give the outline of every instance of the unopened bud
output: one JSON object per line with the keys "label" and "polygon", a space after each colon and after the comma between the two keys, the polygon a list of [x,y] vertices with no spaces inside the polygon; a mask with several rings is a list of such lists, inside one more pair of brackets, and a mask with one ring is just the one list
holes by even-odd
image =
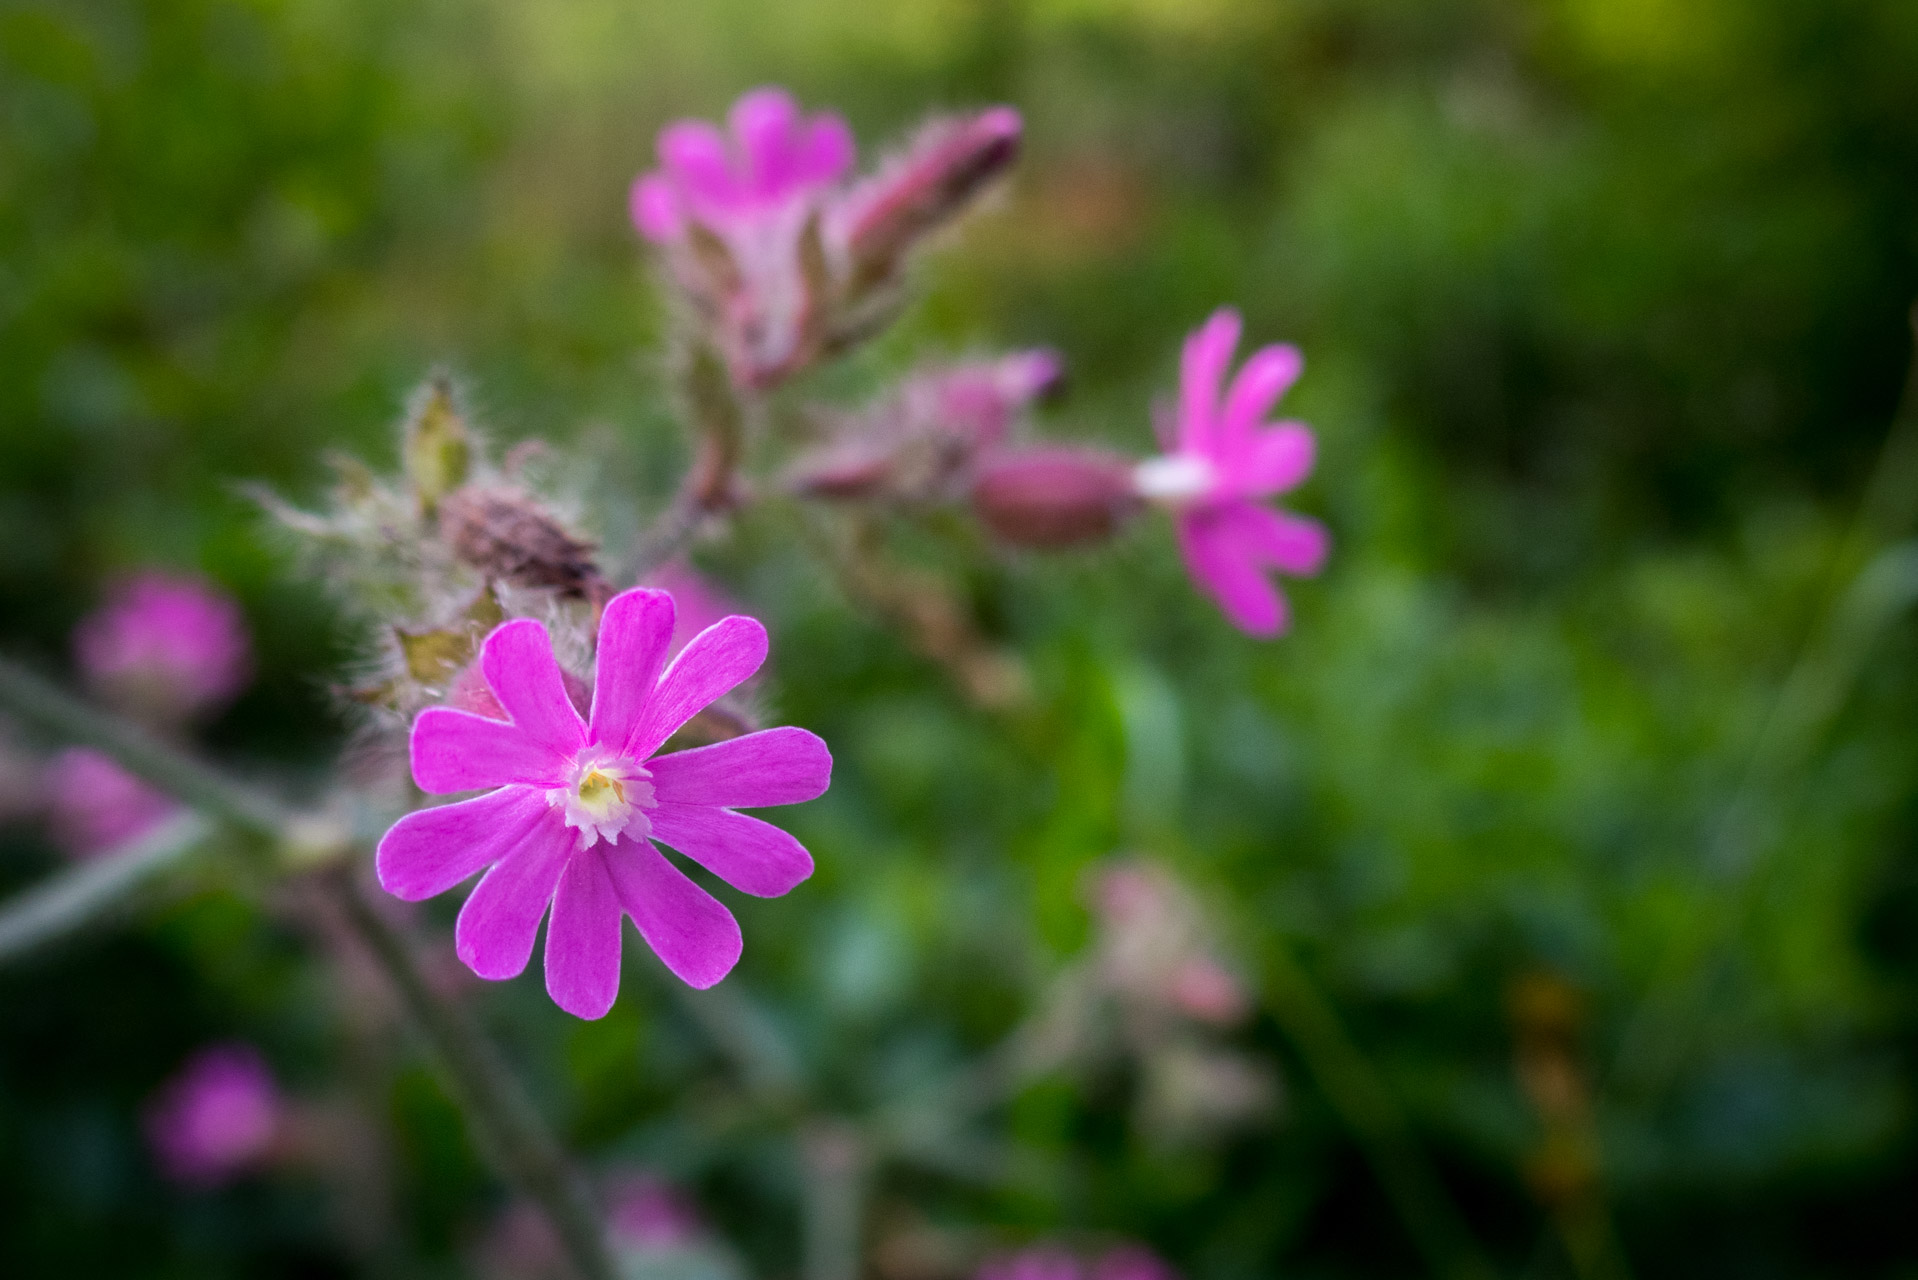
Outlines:
{"label": "unopened bud", "polygon": [[1101,451],[1066,445],[997,453],[979,466],[971,493],[972,509],[995,535],[1014,544],[1039,548],[1055,548],[1100,540],[1112,536],[1137,509],[1138,503],[1131,487],[1131,466],[1123,459]]}
{"label": "unopened bud", "polygon": [[1023,125],[1018,112],[1008,107],[997,107],[973,115],[935,120],[925,126],[905,151],[851,191],[838,211],[837,230],[852,267],[854,292],[887,279],[914,243],[960,213],[1017,155]]}
{"label": "unopened bud", "polygon": [[531,497],[515,489],[468,486],[447,495],[440,505],[440,533],[460,559],[491,577],[521,587],[551,589],[565,596],[588,598],[603,590],[606,585],[593,557],[596,546],[569,533]]}
{"label": "unopened bud", "polygon": [[432,515],[441,499],[466,482],[471,465],[471,442],[463,416],[458,409],[450,379],[437,374],[416,394],[406,422],[403,445],[403,469],[418,498],[422,512]]}

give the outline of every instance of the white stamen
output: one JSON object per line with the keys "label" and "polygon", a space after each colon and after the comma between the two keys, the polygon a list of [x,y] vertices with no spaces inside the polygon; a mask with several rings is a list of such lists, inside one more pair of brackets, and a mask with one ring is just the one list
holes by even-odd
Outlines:
{"label": "white stamen", "polygon": [[1182,506],[1205,496],[1215,488],[1218,478],[1215,468],[1205,457],[1189,453],[1174,453],[1150,458],[1137,464],[1133,471],[1133,488],[1143,499],[1168,506]]}
{"label": "white stamen", "polygon": [[637,763],[597,747],[590,747],[573,760],[567,785],[546,791],[548,804],[563,810],[565,825],[579,830],[579,850],[584,850],[603,840],[610,844],[624,835],[643,839],[652,826],[646,812],[655,802],[650,772]]}

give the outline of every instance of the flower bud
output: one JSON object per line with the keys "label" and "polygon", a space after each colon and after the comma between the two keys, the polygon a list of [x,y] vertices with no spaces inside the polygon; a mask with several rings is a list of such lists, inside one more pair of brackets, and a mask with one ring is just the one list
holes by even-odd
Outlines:
{"label": "flower bud", "polygon": [[851,293],[857,294],[890,278],[907,252],[919,240],[959,214],[1017,155],[1022,129],[1020,114],[1008,107],[997,107],[969,116],[935,120],[926,125],[904,152],[850,191],[835,211],[835,228],[852,270]]}
{"label": "flower bud", "polygon": [[286,1123],[286,1106],[264,1058],[248,1044],[228,1043],[213,1046],[196,1055],[150,1104],[145,1118],[148,1141],[163,1172],[171,1179],[190,1186],[216,1186],[266,1162]]}
{"label": "flower bud", "polygon": [[431,516],[440,500],[466,482],[471,464],[471,440],[462,414],[458,410],[449,378],[436,374],[416,395],[405,426],[402,450],[403,466],[424,514]]}
{"label": "flower bud", "polygon": [[440,505],[439,522],[442,537],[463,561],[493,578],[521,587],[553,590],[563,596],[588,599],[606,588],[593,556],[595,545],[572,536],[532,497],[514,489],[467,486],[447,495]]}
{"label": "flower bud", "polygon": [[1137,509],[1129,464],[1123,459],[1101,451],[1069,446],[1052,446],[996,453],[979,466],[971,491],[972,508],[984,524],[1001,539],[1021,546],[1053,548],[1101,540],[1114,534]]}

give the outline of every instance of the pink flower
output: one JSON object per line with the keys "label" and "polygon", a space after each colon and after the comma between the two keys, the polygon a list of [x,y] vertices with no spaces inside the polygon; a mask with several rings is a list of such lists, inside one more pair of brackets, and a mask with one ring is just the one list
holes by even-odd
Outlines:
{"label": "pink flower", "polygon": [[682,1191],[650,1172],[634,1171],[609,1178],[606,1194],[608,1227],[615,1239],[622,1245],[641,1252],[673,1250],[685,1246],[701,1238],[706,1230],[697,1210]]}
{"label": "pink flower", "polygon": [[1221,385],[1241,333],[1239,313],[1222,308],[1185,342],[1175,441],[1166,442],[1170,452],[1140,464],[1134,473],[1137,492],[1172,509],[1187,569],[1202,590],[1213,596],[1236,627],[1256,636],[1282,634],[1288,622],[1285,601],[1266,574],[1270,569],[1293,575],[1313,575],[1322,567],[1330,545],[1325,529],[1315,521],[1264,505],[1262,499],[1296,488],[1312,470],[1315,447],[1311,430],[1297,421],[1263,425],[1264,418],[1300,374],[1303,362],[1295,347],[1272,344],[1255,352],[1232,380],[1221,403]]}
{"label": "pink flower", "polygon": [[746,93],[734,104],[728,119],[731,137],[706,121],[682,120],[665,127],[658,139],[661,168],[638,179],[632,188],[632,216],[641,233],[656,243],[670,243],[686,235],[688,220],[698,221],[723,238],[749,240],[804,213],[852,167],[856,145],[842,117],[827,111],[806,119],[786,90],[770,86]]}
{"label": "pink flower", "polygon": [[213,1045],[194,1056],[154,1099],[145,1116],[146,1137],[163,1172],[174,1180],[191,1186],[214,1187],[259,1164],[271,1149],[282,1127],[284,1107],[271,1073],[258,1051],[242,1042]]}
{"label": "pink flower", "polygon": [[[812,297],[802,262],[801,241],[809,222],[854,161],[854,140],[842,117],[828,112],[804,118],[789,93],[764,87],[741,96],[729,114],[730,136],[705,121],[681,120],[666,127],[658,137],[659,169],[638,178],[631,191],[631,215],[643,237],[667,247],[676,278],[707,312],[735,378],[755,387],[772,384],[803,360],[813,312],[823,300]],[[701,245],[696,227],[717,240],[721,254]]]}
{"label": "pink flower", "polygon": [[149,571],[119,585],[104,607],[81,622],[74,635],[76,658],[83,674],[102,696],[169,721],[216,708],[237,694],[250,676],[250,646],[238,606],[227,596],[203,581]]}
{"label": "pink flower", "polygon": [[651,840],[664,841],[744,893],[779,897],[811,875],[812,859],[795,838],[733,809],[809,801],[827,789],[832,761],[823,741],[803,729],[786,726],[656,758],[654,753],[693,715],[752,675],[767,656],[766,630],[752,618],[729,616],[702,632],[668,665],[676,608],[667,592],[635,588],[607,603],[598,634],[598,668],[589,715],[583,719],[569,699],[545,627],[532,619],[513,620],[496,629],[483,644],[479,667],[507,722],[448,707],[428,708],[414,722],[410,752],[415,782],[434,795],[492,787],[484,797],[409,814],[381,840],[375,865],[383,887],[406,901],[434,897],[490,866],[458,915],[456,953],[481,978],[506,979],[523,971],[550,903],[545,962],[547,990],[561,1007],[585,1019],[603,1016],[617,996],[623,913],[671,971],[695,988],[711,987],[730,971],[742,951],[740,928],[728,910],[664,858]]}
{"label": "pink flower", "polygon": [[49,761],[43,780],[50,820],[57,840],[73,856],[88,857],[118,848],[145,834],[180,809],[170,798],[133,776],[105,754],[86,748],[68,748]]}
{"label": "pink flower", "polygon": [[975,1280],[1085,1280],[1085,1270],[1078,1258],[1065,1249],[1055,1246],[1038,1246],[990,1259],[978,1269]]}
{"label": "pink flower", "polygon": [[1123,1245],[1108,1251],[1091,1268],[1091,1280],[1179,1280],[1178,1272],[1169,1264],[1148,1249],[1137,1245]]}

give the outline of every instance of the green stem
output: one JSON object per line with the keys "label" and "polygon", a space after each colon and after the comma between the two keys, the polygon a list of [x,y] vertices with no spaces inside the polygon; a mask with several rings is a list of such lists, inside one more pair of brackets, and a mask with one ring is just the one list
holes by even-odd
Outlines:
{"label": "green stem", "polygon": [[205,820],[194,814],[180,814],[115,853],[75,865],[16,895],[0,907],[0,964],[8,963],[107,916],[156,876],[181,864],[202,845],[211,830]]}
{"label": "green stem", "polygon": [[1430,1165],[1385,1082],[1347,1032],[1335,1010],[1288,950],[1275,942],[1267,958],[1266,984],[1275,1018],[1294,1043],[1323,1093],[1359,1140],[1384,1189],[1430,1269],[1448,1280],[1485,1280],[1494,1273]]}
{"label": "green stem", "polygon": [[849,1126],[822,1120],[799,1135],[803,1175],[802,1197],[804,1232],[803,1280],[859,1280],[861,1261],[867,1154],[856,1130]]}
{"label": "green stem", "polygon": [[[582,1280],[618,1280],[619,1273],[590,1200],[553,1136],[490,1042],[464,1010],[438,996],[424,978],[409,940],[377,911],[353,877],[352,867],[363,863],[371,851],[360,846],[351,860],[335,863],[324,874],[328,889],[338,898],[347,919],[386,974],[438,1059],[455,1101],[461,1106],[483,1153],[544,1212]],[[133,773],[203,812],[263,841],[276,853],[307,845],[317,824],[130,724],[91,707],[15,663],[0,658],[0,707],[54,734],[96,747]],[[63,928],[78,927],[113,899],[94,895],[86,913],[70,907],[57,918]],[[40,937],[51,936],[43,923]]]}

